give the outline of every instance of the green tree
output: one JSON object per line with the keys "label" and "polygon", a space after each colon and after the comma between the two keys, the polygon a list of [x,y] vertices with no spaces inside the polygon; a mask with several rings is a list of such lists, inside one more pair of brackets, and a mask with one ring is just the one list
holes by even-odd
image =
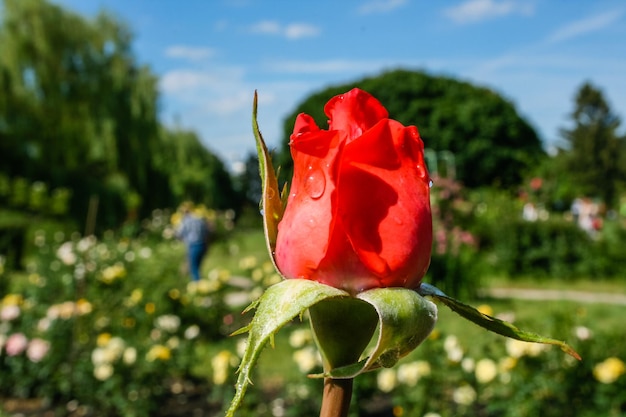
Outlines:
{"label": "green tree", "polygon": [[616,203],[617,192],[626,177],[626,168],[624,164],[624,154],[626,143],[625,137],[618,134],[617,130],[620,124],[620,120],[611,110],[600,89],[585,81],[578,91],[575,98],[575,107],[570,117],[574,126],[570,129],[562,129],[561,133],[566,142],[566,146],[561,149],[559,153],[560,165],[564,167],[574,189],[577,194],[600,198],[609,207]]}
{"label": "green tree", "polygon": [[194,132],[177,129],[170,130],[162,129],[161,136],[161,145],[162,151],[157,157],[158,168],[166,172],[169,179],[169,186],[174,196],[176,201],[189,200],[219,209],[233,208],[238,209],[241,203],[239,194],[235,189],[230,174],[220,159],[206,148]]}
{"label": "green tree", "polygon": [[417,125],[426,147],[438,151],[451,151],[455,157],[457,178],[466,185],[472,187],[494,185],[508,187],[519,183],[525,171],[544,157],[545,153],[536,132],[517,112],[512,104],[491,90],[443,76],[434,76],[421,72],[395,70],[371,78],[367,78],[339,86],[330,87],[312,95],[299,105],[295,111],[286,118],[282,145],[277,160],[286,175],[292,173],[288,142],[296,115],[302,112],[310,114],[317,122],[319,126],[325,128],[327,118],[323,112],[323,106],[329,98],[355,87],[362,88],[375,96],[388,109],[390,116],[406,125]]}

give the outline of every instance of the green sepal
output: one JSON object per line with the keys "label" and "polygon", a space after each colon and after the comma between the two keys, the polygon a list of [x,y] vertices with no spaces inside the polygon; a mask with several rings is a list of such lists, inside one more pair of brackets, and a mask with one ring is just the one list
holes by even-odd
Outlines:
{"label": "green sepal", "polygon": [[[357,294],[357,299],[372,305],[378,316],[378,336],[376,344],[368,358],[354,363],[328,369],[323,374],[311,375],[315,377],[329,377],[338,379],[353,378],[360,374],[382,367],[393,367],[398,360],[411,352],[426,339],[433,329],[437,319],[437,310],[436,305],[412,290],[403,288],[377,288]],[[315,328],[316,323],[312,314],[312,323]],[[350,339],[354,331],[349,334]]]}
{"label": "green sepal", "polygon": [[262,195],[260,203],[260,208],[262,213],[264,230],[268,252],[271,256],[272,261],[278,271],[274,258],[278,228],[278,224],[282,218],[286,201],[286,184],[281,193],[278,185],[277,176],[273,166],[269,152],[260,131],[257,119],[257,113],[258,99],[257,92],[255,91],[253,103],[252,120],[252,127],[255,138],[259,164],[259,168],[262,185]]}
{"label": "green sepal", "polygon": [[422,283],[418,291],[422,296],[430,296],[448,306],[450,309],[464,318],[490,331],[500,335],[521,341],[554,345],[558,346],[562,351],[578,360],[581,360],[580,355],[571,347],[563,341],[545,337],[535,333],[521,330],[512,324],[488,315],[482,313],[474,308],[448,296],[434,286],[428,284]]}
{"label": "green sepal", "polygon": [[277,331],[297,316],[302,316],[307,309],[323,300],[336,297],[349,297],[348,293],[341,290],[312,281],[299,279],[292,279],[283,281],[268,288],[257,302],[253,303],[252,308],[256,308],[254,317],[249,325],[239,330],[234,334],[249,333],[246,348],[238,372],[239,373],[236,386],[236,393],[226,414],[227,417],[232,417],[242,400],[250,380],[252,369],[256,363],[262,350],[269,341],[273,343],[273,338]]}

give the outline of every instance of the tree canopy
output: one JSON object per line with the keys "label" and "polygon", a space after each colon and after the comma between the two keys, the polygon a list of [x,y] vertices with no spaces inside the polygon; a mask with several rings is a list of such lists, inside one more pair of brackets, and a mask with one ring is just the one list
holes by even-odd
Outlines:
{"label": "tree canopy", "polygon": [[491,90],[443,76],[434,76],[420,71],[394,70],[375,77],[366,78],[346,84],[326,88],[308,97],[286,118],[282,145],[276,158],[287,176],[292,170],[288,141],[297,115],[302,112],[310,114],[321,127],[325,128],[327,118],[322,111],[327,99],[356,87],[366,90],[377,98],[388,109],[390,117],[408,125],[417,125],[426,147],[438,152],[446,151],[454,154],[457,178],[468,186],[473,187],[493,185],[507,187],[518,184],[526,170],[545,156],[540,139],[532,127],[518,113],[513,104]]}
{"label": "tree canopy", "polygon": [[564,167],[564,173],[572,183],[572,187],[579,196],[597,197],[609,206],[613,205],[616,201],[618,189],[626,179],[626,138],[619,135],[617,130],[620,125],[620,119],[610,108],[601,90],[590,83],[585,81],[576,94],[574,108],[570,116],[574,126],[569,129],[562,129],[561,133],[565,141],[565,145],[559,152],[560,165]]}

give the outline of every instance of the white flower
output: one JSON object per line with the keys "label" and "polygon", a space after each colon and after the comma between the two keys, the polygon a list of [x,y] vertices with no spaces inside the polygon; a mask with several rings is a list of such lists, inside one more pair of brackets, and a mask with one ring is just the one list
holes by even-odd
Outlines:
{"label": "white flower", "polygon": [[472,358],[466,357],[468,358],[464,358],[461,362],[461,366],[464,371],[468,373],[470,373],[474,371],[476,364],[475,365],[475,360]]}
{"label": "white flower", "polygon": [[592,337],[592,333],[591,331],[588,327],[582,326],[577,326],[575,329],[575,334],[578,339],[582,341],[590,339]]}
{"label": "white flower", "polygon": [[50,342],[40,338],[33,338],[29,343],[26,353],[27,356],[31,361],[36,363],[41,361],[47,354],[50,348]]}
{"label": "white flower", "polygon": [[111,351],[113,355],[114,355],[116,359],[120,357],[121,357],[126,345],[123,339],[119,337],[116,336],[111,338],[106,346],[106,349]]}
{"label": "white flower", "polygon": [[453,401],[461,405],[471,405],[475,401],[476,397],[476,391],[471,386],[467,385],[462,385],[454,390],[453,395]]}
{"label": "white flower", "polygon": [[165,315],[161,315],[155,319],[155,326],[160,329],[167,332],[173,333],[177,331],[180,326],[181,322],[180,318],[178,316],[170,314]]}
{"label": "white flower", "polygon": [[236,352],[239,357],[243,357],[247,346],[247,338],[242,338],[244,337],[238,339],[236,346]]}
{"label": "white flower", "polygon": [[79,240],[76,246],[76,249],[80,252],[85,252],[95,245],[97,242],[96,236],[90,235]]}
{"label": "white flower", "polygon": [[128,365],[132,365],[136,362],[137,354],[137,350],[133,347],[129,347],[124,350],[123,357],[123,362]]}
{"label": "white flower", "polygon": [[303,346],[312,340],[312,335],[310,330],[305,328],[301,329],[297,329],[291,332],[289,338],[289,342],[291,346],[295,348],[299,348]]}
{"label": "white flower", "polygon": [[176,349],[178,348],[180,344],[180,340],[178,337],[174,336],[172,337],[170,337],[166,342],[166,346],[171,349]]}
{"label": "white flower", "polygon": [[0,320],[5,321],[11,321],[19,317],[21,313],[21,308],[17,305],[12,304],[10,305],[6,305],[1,307],[0,312]]}
{"label": "white flower", "polygon": [[72,243],[68,241],[62,244],[57,250],[56,256],[66,265],[72,265],[76,263],[77,257],[73,250]]}
{"label": "white flower", "polygon": [[293,352],[293,358],[301,372],[307,373],[314,369],[319,363],[319,357],[316,350],[312,346],[308,346]]}
{"label": "white flower", "polygon": [[452,335],[446,337],[444,341],[444,350],[446,351],[448,359],[452,362],[457,363],[461,361],[463,357],[463,351],[460,345],[456,336]]}
{"label": "white flower", "polygon": [[398,367],[397,374],[397,378],[398,382],[406,385],[411,387],[416,385],[420,378],[426,376],[430,375],[431,371],[430,364],[426,361],[420,360],[409,363],[403,364]]}
{"label": "white flower", "polygon": [[184,333],[184,337],[189,340],[195,339],[200,334],[200,330],[199,326],[194,324],[190,326],[186,329]]}
{"label": "white flower", "polygon": [[479,360],[476,364],[475,375],[479,383],[487,383],[492,381],[497,375],[498,371],[496,363],[493,360],[486,358]]}
{"label": "white flower", "polygon": [[382,370],[378,372],[377,379],[377,385],[379,389],[383,392],[388,393],[392,391],[396,387],[397,383],[397,377],[396,373],[393,369],[387,368]]}
{"label": "white flower", "polygon": [[535,357],[542,353],[548,346],[538,343],[525,342],[513,339],[508,339],[506,342],[506,348],[507,352],[511,357],[515,358],[519,358],[523,356],[528,356]]}
{"label": "white flower", "polygon": [[107,363],[97,365],[94,369],[94,377],[99,380],[101,381],[105,381],[106,380],[112,376],[114,371],[113,366]]}

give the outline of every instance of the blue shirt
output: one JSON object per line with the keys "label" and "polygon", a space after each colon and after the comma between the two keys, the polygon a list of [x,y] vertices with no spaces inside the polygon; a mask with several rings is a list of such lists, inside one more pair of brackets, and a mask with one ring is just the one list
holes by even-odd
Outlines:
{"label": "blue shirt", "polygon": [[186,214],[183,218],[180,226],[176,233],[177,237],[183,241],[187,245],[207,243],[209,235],[209,230],[208,225],[205,219],[188,214]]}

